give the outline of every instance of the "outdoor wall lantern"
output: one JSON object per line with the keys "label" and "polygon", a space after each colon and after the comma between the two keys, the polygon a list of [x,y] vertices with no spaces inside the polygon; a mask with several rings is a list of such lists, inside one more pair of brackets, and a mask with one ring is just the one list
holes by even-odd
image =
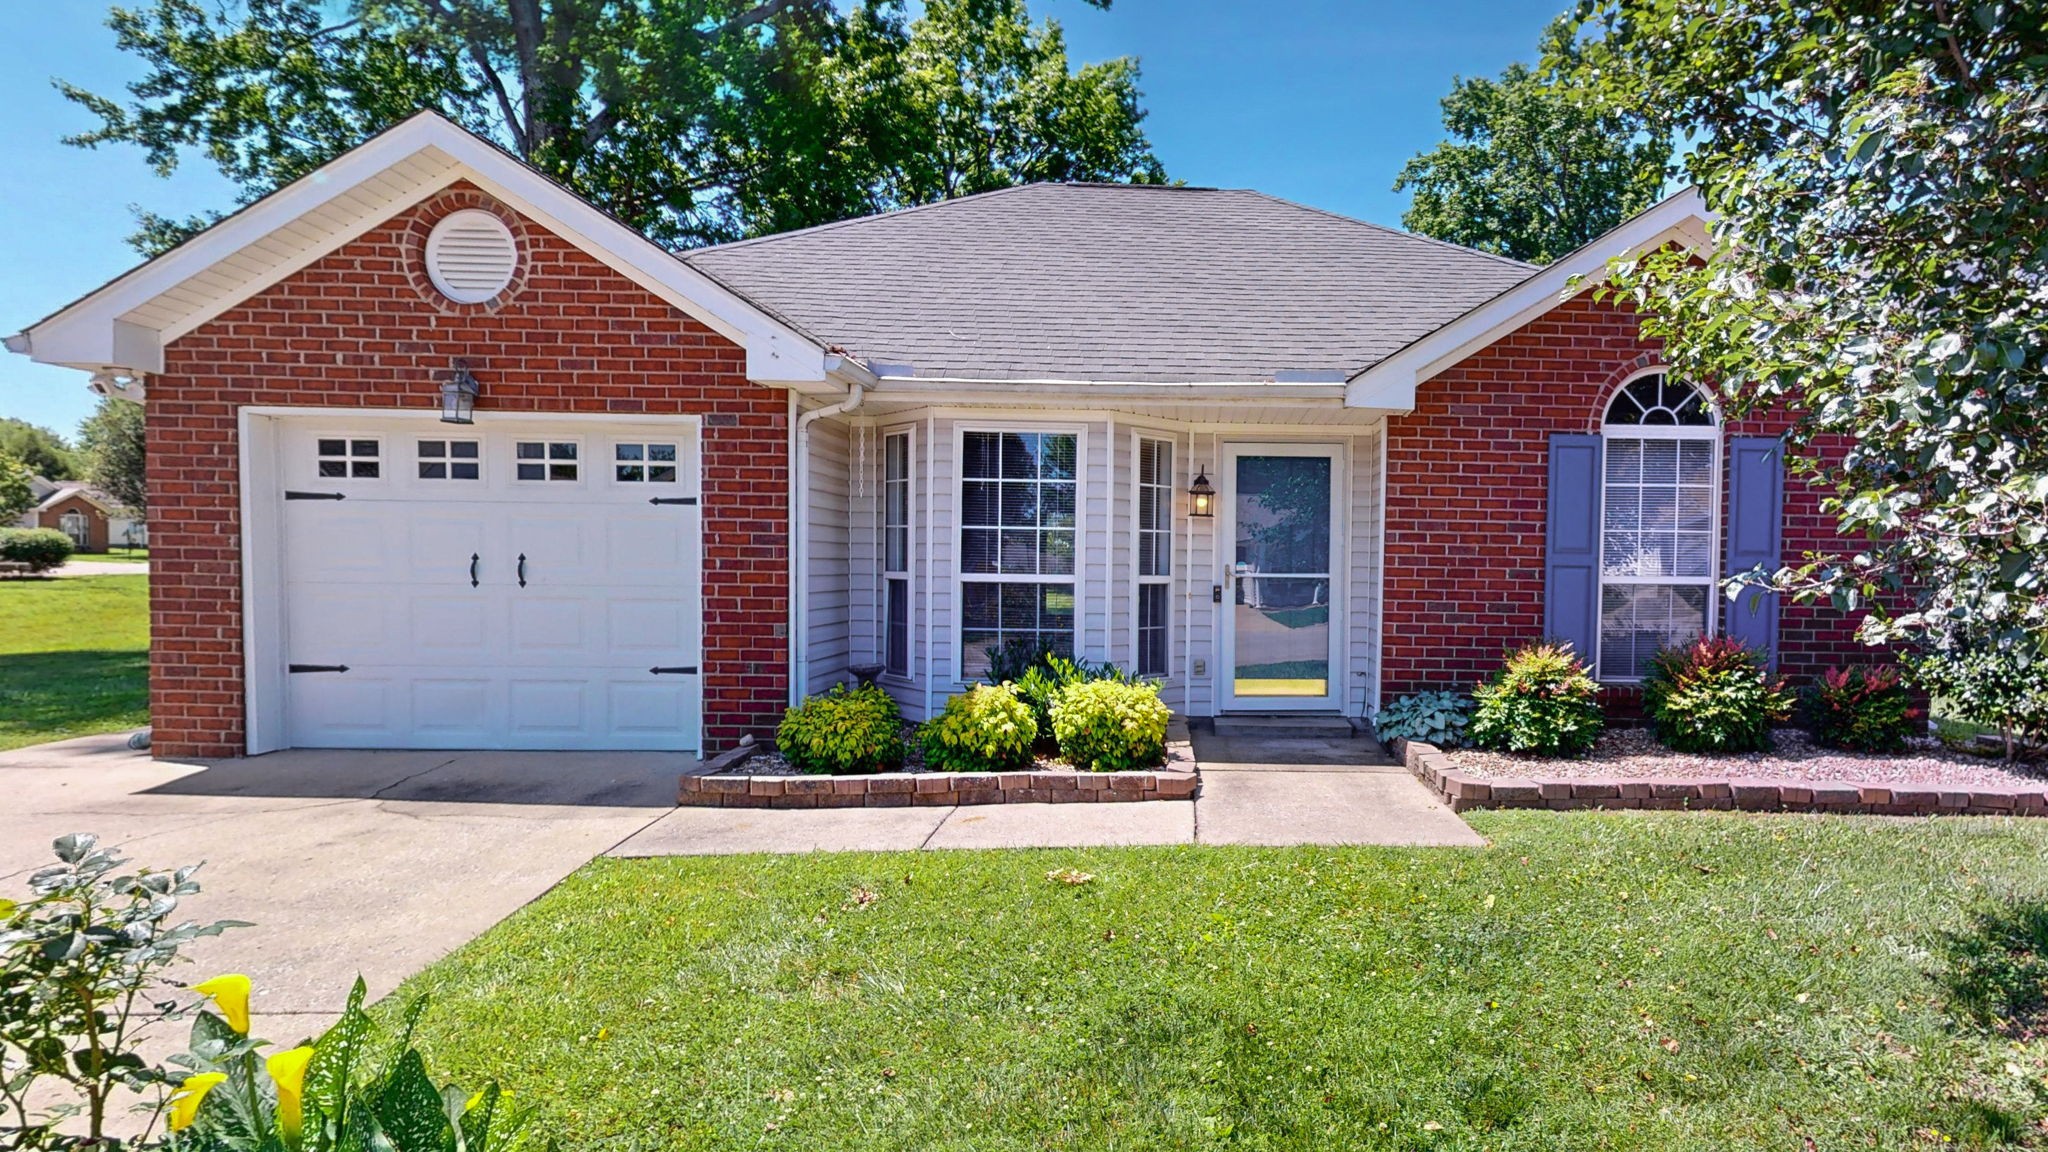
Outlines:
{"label": "outdoor wall lantern", "polygon": [[458,360],[452,373],[440,386],[441,421],[448,424],[468,425],[473,423],[473,414],[480,387],[464,362]]}
{"label": "outdoor wall lantern", "polygon": [[1202,468],[1188,490],[1191,500],[1191,516],[1199,518],[1209,518],[1214,515],[1213,502],[1216,491],[1206,476],[1206,469]]}

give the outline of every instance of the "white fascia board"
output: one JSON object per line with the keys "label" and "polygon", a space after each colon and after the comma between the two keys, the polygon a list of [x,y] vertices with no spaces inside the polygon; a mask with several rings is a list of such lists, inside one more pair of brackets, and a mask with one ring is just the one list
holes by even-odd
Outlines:
{"label": "white fascia board", "polygon": [[[769,385],[823,380],[824,352],[815,343],[581,199],[436,114],[422,112],[159,257],[133,270],[7,341],[7,347],[41,362],[92,370],[162,371],[162,343],[185,333],[464,176],[747,350],[749,377]],[[258,239],[285,226],[411,156],[430,149],[447,160],[407,193],[365,214],[358,229],[327,236],[227,299],[213,300],[159,333],[119,318]]]}
{"label": "white fascia board", "polygon": [[1710,245],[1710,215],[1697,190],[1689,188],[1660,202],[1497,296],[1353,377],[1346,388],[1346,406],[1412,412],[1417,388],[1421,384],[1606,278],[1610,259],[1629,253],[1650,251],[1673,242],[1694,251]]}

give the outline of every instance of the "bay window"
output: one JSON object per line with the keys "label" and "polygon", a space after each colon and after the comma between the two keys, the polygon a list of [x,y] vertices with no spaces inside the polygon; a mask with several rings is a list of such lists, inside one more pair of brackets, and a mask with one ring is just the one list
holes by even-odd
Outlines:
{"label": "bay window", "polygon": [[1173,444],[1167,440],[1140,438],[1137,443],[1137,630],[1136,673],[1148,676],[1166,676],[1170,660],[1170,590],[1174,491]]}
{"label": "bay window", "polygon": [[1072,432],[966,431],[962,438],[960,506],[961,679],[978,679],[987,671],[990,650],[1015,647],[1074,655],[1078,437]]}
{"label": "bay window", "polygon": [[883,664],[885,673],[908,677],[910,642],[910,581],[909,577],[911,496],[910,433],[906,429],[884,435],[882,491],[883,515]]}

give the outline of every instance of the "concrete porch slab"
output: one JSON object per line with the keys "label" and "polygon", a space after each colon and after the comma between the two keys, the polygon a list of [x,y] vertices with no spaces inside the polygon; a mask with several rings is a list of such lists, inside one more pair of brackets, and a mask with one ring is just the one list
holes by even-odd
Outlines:
{"label": "concrete porch slab", "polygon": [[1486,841],[1413,777],[1404,772],[1280,771],[1211,770],[1205,764],[1202,792],[1196,803],[1196,839],[1198,843],[1259,845],[1350,844],[1483,847]]}

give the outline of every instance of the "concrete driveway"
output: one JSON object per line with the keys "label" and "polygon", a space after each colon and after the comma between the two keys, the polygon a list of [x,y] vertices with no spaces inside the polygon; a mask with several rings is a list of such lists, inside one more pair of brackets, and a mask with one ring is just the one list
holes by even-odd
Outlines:
{"label": "concrete driveway", "polygon": [[358,972],[374,998],[537,897],[573,870],[674,810],[675,779],[696,760],[675,754],[288,752],[245,761],[172,765],[126,749],[123,736],[105,735],[0,754],[0,891],[18,893],[28,873],[50,861],[48,844],[66,832],[93,832],[140,864],[164,867],[202,862],[202,894],[185,907],[196,920],[239,919],[255,924],[197,944],[179,978],[195,981],[228,969],[247,973],[255,983],[254,1006],[270,1038],[284,1043],[321,1030],[337,1015]]}

